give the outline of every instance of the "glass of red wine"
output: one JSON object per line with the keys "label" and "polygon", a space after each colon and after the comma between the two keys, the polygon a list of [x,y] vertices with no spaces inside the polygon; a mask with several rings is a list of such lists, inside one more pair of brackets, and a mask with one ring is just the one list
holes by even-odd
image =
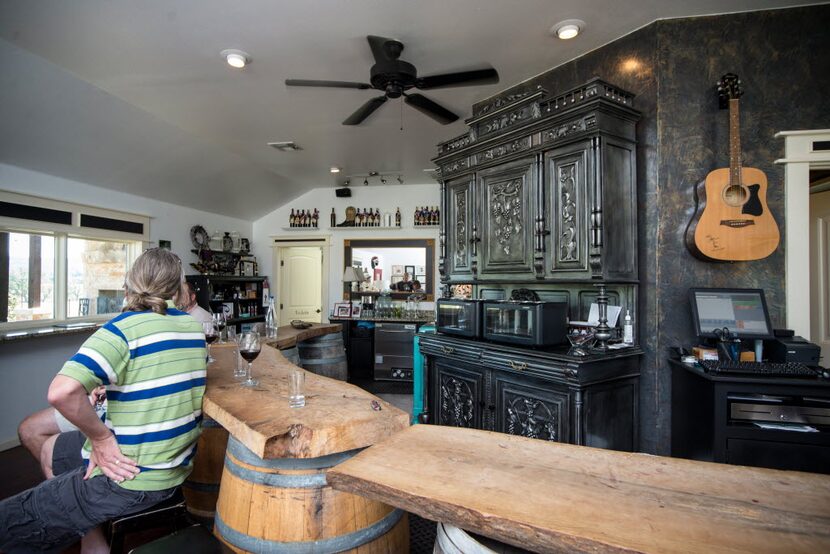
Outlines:
{"label": "glass of red wine", "polygon": [[205,322],[203,322],[203,331],[205,336],[205,340],[208,346],[208,354],[207,363],[215,362],[215,359],[211,357],[210,345],[217,340],[218,334],[216,324],[214,321]]}
{"label": "glass of red wine", "polygon": [[246,380],[242,382],[242,386],[251,387],[257,386],[260,382],[252,378],[252,363],[258,356],[261,350],[260,334],[250,331],[241,334],[238,339],[240,354],[247,362],[247,367]]}

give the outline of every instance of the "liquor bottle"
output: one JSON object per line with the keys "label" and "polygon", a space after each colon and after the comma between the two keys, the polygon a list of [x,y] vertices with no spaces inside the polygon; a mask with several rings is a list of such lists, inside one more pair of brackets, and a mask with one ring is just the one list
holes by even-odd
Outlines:
{"label": "liquor bottle", "polygon": [[333,206],[330,216],[330,223],[331,227],[335,227],[336,225],[336,216],[335,209]]}
{"label": "liquor bottle", "polygon": [[374,220],[374,214],[373,210],[369,210],[367,217],[367,226],[372,227],[373,227],[375,223]]}
{"label": "liquor bottle", "polygon": [[265,320],[266,338],[276,338],[277,334],[276,317],[275,311],[274,300],[273,296],[270,296]]}
{"label": "liquor bottle", "polygon": [[378,207],[375,210],[375,222],[376,226],[381,226],[381,215]]}
{"label": "liquor bottle", "polygon": [[266,277],[263,282],[262,288],[263,294],[263,306],[267,305],[268,299],[270,295],[269,283],[267,277]]}
{"label": "liquor bottle", "polygon": [[295,215],[293,207],[292,209],[289,218],[289,225],[290,227],[294,227],[295,225]]}
{"label": "liquor bottle", "polygon": [[315,207],[312,219],[312,225],[314,228],[318,228],[319,220],[319,212]]}
{"label": "liquor bottle", "polygon": [[395,220],[395,226],[397,227],[401,227],[401,218],[400,209],[398,208],[396,209]]}

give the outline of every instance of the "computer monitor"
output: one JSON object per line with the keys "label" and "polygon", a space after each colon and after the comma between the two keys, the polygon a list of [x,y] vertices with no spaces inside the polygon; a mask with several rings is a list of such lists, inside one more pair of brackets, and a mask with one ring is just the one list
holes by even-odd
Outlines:
{"label": "computer monitor", "polygon": [[725,328],[741,339],[773,339],[773,332],[763,291],[759,289],[691,288],[690,295],[694,324],[697,335],[702,338],[717,338],[715,330]]}

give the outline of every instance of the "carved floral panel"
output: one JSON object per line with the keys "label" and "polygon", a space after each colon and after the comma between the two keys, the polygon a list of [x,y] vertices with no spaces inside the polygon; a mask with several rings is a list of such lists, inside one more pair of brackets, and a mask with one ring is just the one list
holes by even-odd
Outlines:
{"label": "carved floral panel", "polygon": [[489,247],[490,251],[490,261],[523,261],[525,256],[525,241],[526,237],[524,232],[526,223],[523,219],[525,210],[525,182],[523,178],[516,178],[507,181],[489,184],[489,204],[487,208],[488,226],[490,233]]}
{"label": "carved floral panel", "polygon": [[558,237],[559,241],[558,258],[559,262],[566,262],[579,261],[579,242],[577,236],[578,229],[577,194],[577,166],[575,162],[558,166],[557,176],[559,205],[559,228]]}
{"label": "carved floral panel", "polygon": [[474,396],[469,383],[451,376],[441,375],[440,398],[440,424],[444,425],[469,428],[474,427]]}
{"label": "carved floral panel", "polygon": [[560,441],[559,430],[560,422],[558,416],[559,405],[553,403],[549,404],[538,399],[507,392],[505,396],[506,406],[506,432],[510,434],[551,441]]}

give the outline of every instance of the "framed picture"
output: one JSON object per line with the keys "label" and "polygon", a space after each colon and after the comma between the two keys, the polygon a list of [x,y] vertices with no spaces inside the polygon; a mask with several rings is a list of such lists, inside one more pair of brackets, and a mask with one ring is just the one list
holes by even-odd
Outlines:
{"label": "framed picture", "polygon": [[362,306],[359,304],[352,306],[351,314],[351,318],[359,318],[361,314],[362,310]]}
{"label": "framed picture", "polygon": [[415,274],[418,275],[422,275],[426,273],[425,266],[415,266]]}
{"label": "framed picture", "polygon": [[234,317],[234,306],[233,302],[223,302],[221,306],[222,313],[224,313],[226,318],[230,319]]}
{"label": "framed picture", "polygon": [[404,270],[404,266],[400,265],[393,265],[392,264],[391,269],[392,276],[394,276],[398,275],[398,276],[402,275]]}
{"label": "framed picture", "polygon": [[351,313],[352,309],[351,303],[347,302],[340,302],[335,304],[335,308],[334,313],[335,317],[343,318],[344,317],[346,318],[351,317]]}
{"label": "framed picture", "polygon": [[167,240],[161,240],[161,238],[158,242],[159,244],[159,248],[162,249],[171,250],[171,241]]}
{"label": "framed picture", "polygon": [[404,268],[404,272],[408,274],[410,278],[411,279],[412,279],[416,272],[415,271],[415,266],[413,265],[406,265]]}
{"label": "framed picture", "polygon": [[242,276],[256,276],[258,271],[257,262],[252,260],[241,260],[239,263],[239,274]]}

